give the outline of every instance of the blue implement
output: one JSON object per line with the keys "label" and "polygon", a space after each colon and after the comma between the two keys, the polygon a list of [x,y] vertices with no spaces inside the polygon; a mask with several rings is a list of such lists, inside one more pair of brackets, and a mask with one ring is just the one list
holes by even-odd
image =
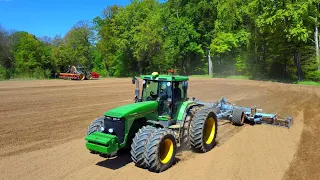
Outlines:
{"label": "blue implement", "polygon": [[[231,120],[234,124],[238,125],[242,125],[245,120],[255,124],[266,124],[278,126],[283,126],[289,128],[291,127],[293,123],[293,119],[292,117],[288,115],[284,117],[281,117],[277,114],[272,114],[264,113],[262,109],[257,109],[257,106],[249,107],[238,106],[229,102],[224,97],[219,100],[219,101],[211,103],[202,102],[195,98],[192,99],[197,103],[202,105],[211,107],[217,110],[216,114],[218,119],[224,119]],[[256,111],[261,111],[259,112]]]}

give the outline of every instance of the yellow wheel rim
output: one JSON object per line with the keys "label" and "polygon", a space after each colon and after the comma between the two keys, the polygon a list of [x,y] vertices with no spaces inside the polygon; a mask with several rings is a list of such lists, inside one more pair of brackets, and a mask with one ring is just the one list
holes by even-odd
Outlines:
{"label": "yellow wheel rim", "polygon": [[172,140],[170,139],[165,139],[162,143],[160,147],[160,161],[164,164],[168,163],[172,157],[173,153],[173,149],[174,149]]}
{"label": "yellow wheel rim", "polygon": [[84,75],[82,74],[81,73],[79,79],[82,80],[84,79]]}
{"label": "yellow wheel rim", "polygon": [[215,123],[216,123],[213,117],[210,117],[206,122],[204,128],[204,140],[206,144],[211,144],[215,136]]}

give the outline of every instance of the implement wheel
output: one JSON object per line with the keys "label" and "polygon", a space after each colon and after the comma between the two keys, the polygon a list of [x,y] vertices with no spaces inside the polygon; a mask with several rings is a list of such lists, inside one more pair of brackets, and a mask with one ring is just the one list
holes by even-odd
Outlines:
{"label": "implement wheel", "polygon": [[84,74],[80,74],[79,76],[79,80],[84,80],[85,79],[85,75]]}
{"label": "implement wheel", "polygon": [[218,122],[215,114],[214,111],[208,108],[203,108],[199,110],[198,110],[195,115],[192,121],[191,122],[189,133],[189,139],[191,147],[194,151],[201,152],[206,152],[212,149],[216,143],[216,139]]}
{"label": "implement wheel", "polygon": [[161,172],[166,170],[172,166],[175,160],[176,151],[177,147],[176,140],[172,130],[163,128],[161,128],[153,132],[147,144],[145,154],[146,159],[149,170],[153,172]]}
{"label": "implement wheel", "polygon": [[156,130],[156,128],[152,126],[144,126],[136,133],[132,143],[131,145],[131,149],[130,154],[131,152],[131,158],[137,167],[146,168],[147,166],[147,164],[144,151],[145,153],[147,143],[152,133],[152,132]]}
{"label": "implement wheel", "polygon": [[231,120],[234,125],[241,126],[244,124],[245,116],[244,112],[245,112],[243,108],[238,108],[234,109],[234,110],[232,114],[232,118]]}

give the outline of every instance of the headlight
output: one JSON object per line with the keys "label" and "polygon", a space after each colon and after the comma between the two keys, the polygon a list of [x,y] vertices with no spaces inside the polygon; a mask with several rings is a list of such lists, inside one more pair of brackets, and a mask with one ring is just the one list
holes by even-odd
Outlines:
{"label": "headlight", "polygon": [[106,116],[106,120],[113,121],[125,121],[125,120],[124,116],[123,118],[119,118]]}
{"label": "headlight", "polygon": [[109,128],[108,131],[109,133],[113,133],[114,132],[113,128]]}

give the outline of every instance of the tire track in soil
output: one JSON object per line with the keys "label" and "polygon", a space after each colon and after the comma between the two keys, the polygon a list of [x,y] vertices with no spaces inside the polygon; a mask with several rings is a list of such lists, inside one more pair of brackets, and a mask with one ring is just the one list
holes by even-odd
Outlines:
{"label": "tire track in soil", "polygon": [[320,101],[318,98],[320,97],[313,93],[310,97],[305,97],[308,101],[305,100],[304,106],[299,107],[304,109],[304,126],[299,147],[290,166],[287,170],[284,176],[283,180],[308,179],[320,179],[320,143],[319,139],[320,129],[320,123],[319,125],[320,116],[319,112],[320,108]]}

